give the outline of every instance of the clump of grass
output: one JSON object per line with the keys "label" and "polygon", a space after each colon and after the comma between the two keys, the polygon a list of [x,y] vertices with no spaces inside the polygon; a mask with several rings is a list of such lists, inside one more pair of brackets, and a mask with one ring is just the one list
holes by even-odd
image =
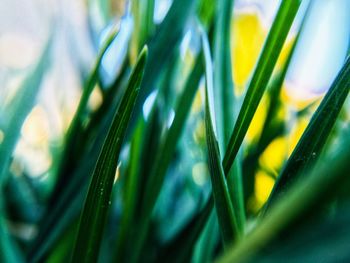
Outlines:
{"label": "clump of grass", "polygon": [[[339,230],[349,218],[348,165],[350,153],[349,129],[336,125],[350,89],[350,58],[348,57],[329,90],[316,110],[293,152],[278,175],[272,192],[265,205],[253,211],[247,201],[254,193],[250,187],[255,178],[260,157],[273,140],[285,134],[285,123],[279,119],[278,111],[285,103],[280,98],[283,83],[302,30],[301,26],[282,68],[278,69],[276,65],[302,1],[282,0],[259,57],[243,98],[235,95],[231,69],[230,30],[233,0],[207,1],[175,0],[160,25],[154,25],[155,0],[132,1],[135,26],[128,53],[131,59],[126,59],[114,82],[109,87],[102,87],[99,74],[103,57],[118,35],[118,30],[113,30],[98,55],[95,66],[85,83],[78,108],[65,136],[64,143],[52,170],[54,185],[49,197],[43,201],[34,198],[35,205],[43,205],[45,211],[33,220],[38,232],[34,238],[25,242],[14,237],[9,226],[15,213],[25,214],[26,199],[20,197],[13,210],[9,209],[15,190],[30,192],[32,196],[37,197],[41,189],[21,182],[9,169],[21,126],[32,108],[47,66],[52,38],[48,43],[33,72],[29,73],[14,99],[6,125],[1,128],[4,137],[0,146],[0,184],[3,197],[0,201],[0,262],[61,262],[68,259],[72,262],[164,262],[205,262],[217,260],[221,262],[239,262],[280,261],[288,257],[301,261],[309,261],[325,258],[331,261],[350,259],[345,242],[349,241],[348,232]],[[268,95],[270,102],[259,139],[246,147],[244,139],[263,97]],[[185,151],[198,152],[209,169],[202,169],[195,175],[209,179],[200,186],[190,183],[188,174],[193,173],[190,155]],[[186,26],[192,23],[192,31],[200,40],[200,49],[186,52],[188,61],[181,58],[180,41],[184,38]],[[205,139],[191,144],[187,133],[200,123],[204,124],[199,131],[205,132]],[[100,89],[103,98],[100,106],[93,111],[89,109],[88,102],[94,89]],[[142,113],[145,101],[156,91],[156,98],[147,115]],[[202,97],[197,115],[191,110],[198,98]],[[331,143],[337,140],[339,145],[335,150]],[[305,245],[305,249],[297,249],[299,244]],[[312,238],[317,232],[318,240]]]}

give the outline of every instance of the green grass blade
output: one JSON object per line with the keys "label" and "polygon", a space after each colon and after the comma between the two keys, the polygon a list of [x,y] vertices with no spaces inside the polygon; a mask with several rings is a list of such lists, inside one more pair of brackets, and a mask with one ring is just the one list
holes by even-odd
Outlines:
{"label": "green grass blade", "polygon": [[231,134],[234,122],[234,110],[235,98],[233,92],[232,70],[231,63],[230,38],[230,29],[233,0],[220,0],[217,4],[215,30],[213,59],[215,66],[213,73],[214,87],[214,101],[216,118],[216,124],[218,131],[218,139],[220,151],[224,152],[225,150]]}
{"label": "green grass blade", "polygon": [[224,173],[221,163],[221,158],[219,153],[218,144],[215,137],[214,132],[211,121],[212,122],[209,111],[208,102],[207,100],[206,113],[206,133],[208,150],[209,158],[209,166],[210,170],[213,193],[215,204],[223,239],[225,244],[227,245],[233,242],[237,238],[238,230],[237,224],[228,190]]}
{"label": "green grass blade", "polygon": [[138,124],[137,124],[133,138],[131,142],[130,156],[127,174],[126,175],[126,179],[123,191],[123,197],[122,212],[115,253],[116,261],[122,261],[125,253],[122,253],[126,250],[128,233],[129,232],[135,216],[136,215],[137,201],[140,195],[140,178],[142,166],[142,144],[143,134],[145,130],[145,121],[141,118]]}
{"label": "green grass blade", "polygon": [[[326,156],[325,160],[303,180],[296,183],[281,199],[258,225],[256,229],[244,240],[238,245],[234,247],[220,258],[217,262],[223,263],[230,262],[248,262],[260,249],[264,249],[264,244],[267,244],[281,233],[285,229],[287,229],[296,222],[301,222],[310,216],[310,214],[319,209],[320,205],[332,200],[339,192],[333,189],[348,189],[350,183],[348,174],[350,158],[350,148],[349,131],[347,136],[336,153],[331,156]],[[305,171],[306,175],[310,171]]]}
{"label": "green grass blade", "polygon": [[[216,17],[214,43],[214,55],[213,57],[215,65],[214,72],[214,98],[216,119],[216,123],[218,130],[218,138],[220,152],[225,152],[230,139],[230,135],[234,124],[235,112],[234,108],[236,101],[234,94],[232,77],[230,37],[231,33],[230,27],[231,23],[231,17],[233,4],[233,0],[219,0],[216,5]],[[234,209],[239,230],[242,234],[244,232],[245,218],[244,202],[242,176],[238,160],[235,161],[234,167],[227,176],[229,191]]]}
{"label": "green grass blade", "polygon": [[214,100],[212,68],[209,44],[203,32],[202,34],[202,40],[205,65],[206,87],[205,119],[206,135],[208,154],[208,159],[212,185],[213,196],[223,240],[225,245],[231,244],[237,238],[238,232],[237,224],[228,190],[224,172],[222,166],[219,148],[214,128],[215,122],[212,121],[212,117],[215,114],[213,104]]}
{"label": "green grass blade", "polygon": [[137,63],[129,81],[127,89],[110,127],[94,170],[83,210],[81,216],[78,232],[72,259],[72,262],[96,262],[98,257],[99,249],[109,209],[112,191],[117,164],[123,140],[139,90],[142,78],[147,55],[147,48],[143,48]]}
{"label": "green grass blade", "polygon": [[155,29],[154,20],[155,0],[146,0],[142,1],[132,1],[132,9],[134,20],[134,28],[133,37],[131,45],[131,49],[132,55],[136,56],[140,49],[147,41],[153,34]]}
{"label": "green grass blade", "polygon": [[242,143],[249,126],[266,88],[284,43],[300,5],[301,0],[283,0],[281,4],[266,41],[251,80],[245,97],[231,136],[223,161],[224,170],[227,173],[230,169]]}
{"label": "green grass blade", "polygon": [[[83,90],[77,109],[75,113],[72,121],[68,129],[67,133],[65,137],[65,146],[62,152],[59,167],[57,171],[57,181],[52,195],[53,197],[57,196],[60,189],[66,185],[67,181],[70,176],[68,170],[72,163],[79,154],[76,154],[77,145],[81,134],[83,130],[83,125],[86,115],[87,105],[91,94],[95,86],[98,81],[99,75],[99,71],[103,57],[109,47],[112,43],[116,37],[118,33],[118,28],[114,28],[107,38],[103,45],[102,49],[100,50],[94,66],[84,86]],[[51,200],[51,203],[56,201],[55,200]]]}
{"label": "green grass blade", "polygon": [[350,57],[348,57],[343,67],[327,93],[321,103],[303,134],[292,154],[282,172],[278,177],[269,199],[267,207],[273,203],[293,182],[299,178],[298,174],[306,169],[310,169],[319,156],[330,134],[342,107],[346,99],[350,89]]}

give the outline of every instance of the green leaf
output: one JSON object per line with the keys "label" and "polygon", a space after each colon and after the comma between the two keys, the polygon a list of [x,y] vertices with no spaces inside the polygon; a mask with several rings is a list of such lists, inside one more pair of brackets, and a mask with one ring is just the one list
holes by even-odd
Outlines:
{"label": "green leaf", "polygon": [[[112,30],[103,45],[102,49],[100,50],[94,66],[84,86],[83,91],[77,109],[75,113],[72,121],[68,129],[67,133],[65,137],[64,149],[62,151],[60,163],[59,162],[57,173],[57,180],[52,196],[55,197],[59,195],[61,188],[65,186],[71,175],[68,170],[72,167],[72,164],[80,154],[76,152],[79,147],[77,147],[80,137],[81,133],[82,135],[84,121],[86,116],[87,106],[90,96],[95,86],[98,81],[99,75],[99,71],[103,57],[107,50],[114,40],[119,32],[117,27]],[[55,202],[55,200],[51,200],[51,204]]]}
{"label": "green leaf", "polygon": [[140,49],[147,41],[153,34],[155,30],[154,20],[155,0],[146,0],[142,1],[136,0],[132,0],[132,9],[134,21],[134,28],[131,45],[131,52],[136,56]]}
{"label": "green leaf", "polygon": [[142,119],[140,119],[136,127],[134,136],[131,142],[130,156],[128,170],[126,174],[126,179],[123,191],[123,197],[122,212],[118,234],[115,255],[117,257],[116,261],[123,261],[123,257],[127,246],[127,237],[136,214],[137,202],[140,195],[140,190],[141,186],[140,183],[140,179],[142,164],[142,147],[143,143],[142,141],[145,128],[145,121]]}
{"label": "green leaf", "polygon": [[230,262],[247,262],[257,253],[264,250],[266,244],[278,236],[285,230],[297,222],[301,222],[309,218],[312,213],[319,211],[319,207],[336,196],[339,192],[333,189],[348,189],[350,183],[348,174],[350,158],[350,137],[348,132],[339,149],[334,154],[325,156],[324,160],[317,168],[312,171],[303,171],[304,175],[308,175],[291,187],[281,199],[261,221],[257,223],[257,227],[243,240],[235,247],[233,247],[217,261],[221,263]]}
{"label": "green leaf", "polygon": [[214,128],[215,122],[212,121],[212,116],[215,114],[213,104],[214,100],[213,93],[213,71],[211,61],[209,44],[203,31],[202,36],[203,49],[205,64],[206,88],[205,119],[206,135],[208,154],[208,159],[209,165],[215,206],[223,239],[225,245],[228,245],[235,241],[238,235],[238,231],[237,224],[228,190],[224,172],[222,167],[220,153]]}
{"label": "green leaf", "polygon": [[110,127],[94,170],[81,216],[75,247],[72,258],[72,262],[97,262],[99,249],[108,213],[111,200],[111,195],[117,166],[117,162],[121,148],[126,129],[129,122],[140,87],[147,55],[147,47],[145,47],[140,54],[138,61],[130,78],[127,89]]}
{"label": "green leaf", "polygon": [[315,113],[294,150],[282,172],[278,177],[272,192],[269,198],[267,207],[271,205],[275,200],[279,198],[290,185],[300,178],[302,172],[306,170],[310,170],[318,158],[330,134],[338,116],[350,90],[350,57],[348,57],[344,65]]}
{"label": "green leaf", "polygon": [[236,122],[223,160],[224,169],[226,173],[229,171],[242,143],[249,126],[266,88],[280,53],[289,31],[300,5],[301,0],[283,0],[281,4],[260,56],[255,70],[251,80],[249,86]]}
{"label": "green leaf", "polygon": [[[213,74],[214,84],[214,98],[216,126],[218,134],[217,139],[218,139],[220,152],[226,152],[226,146],[229,142],[231,132],[233,127],[235,115],[234,107],[236,103],[233,86],[231,60],[231,48],[230,41],[231,29],[230,31],[232,9],[233,5],[233,0],[219,0],[216,5],[216,18],[214,44],[214,56],[213,58],[215,66]],[[234,209],[239,230],[242,234],[244,232],[245,218],[244,201],[242,180],[242,176],[239,164],[239,160],[235,160],[234,167],[227,176],[227,182],[231,199]]]}

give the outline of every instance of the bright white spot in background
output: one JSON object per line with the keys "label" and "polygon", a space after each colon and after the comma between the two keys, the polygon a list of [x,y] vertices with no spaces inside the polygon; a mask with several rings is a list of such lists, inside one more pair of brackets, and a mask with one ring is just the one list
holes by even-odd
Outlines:
{"label": "bright white spot in background", "polygon": [[208,179],[208,174],[209,172],[206,163],[200,162],[194,165],[192,169],[192,176],[193,180],[196,184],[200,186],[204,186]]}
{"label": "bright white spot in background", "polygon": [[168,120],[167,125],[168,128],[171,126],[175,117],[175,113],[174,110],[171,109]]}
{"label": "bright white spot in background", "polygon": [[182,59],[184,60],[185,58],[186,52],[189,47],[191,39],[192,34],[191,30],[188,30],[185,35],[180,45],[180,54]]}
{"label": "bright white spot in background", "polygon": [[320,94],[326,91],[330,86],[344,62],[348,47],[350,38],[350,1],[346,0],[335,0],[331,1],[315,1],[312,8],[299,42],[296,49],[295,57],[293,58],[287,78],[288,82],[288,92],[294,97],[309,98]]}
{"label": "bright white spot in background", "polygon": [[151,111],[157,96],[158,92],[158,90],[154,90],[147,98],[144,103],[143,106],[143,114],[145,119],[147,120]]}
{"label": "bright white spot in background", "polygon": [[39,43],[34,41],[34,38],[28,35],[24,35],[22,31],[21,33],[8,33],[0,36],[0,58],[2,66],[18,69],[22,69],[27,67],[34,63],[38,57],[39,53],[40,47]]}
{"label": "bright white spot in background", "polygon": [[155,6],[158,8],[155,8],[154,17],[154,21],[157,25],[158,24],[163,20],[169,9],[171,5],[172,1],[170,0],[156,0],[155,2]]}
{"label": "bright white spot in background", "polygon": [[[122,19],[120,25],[120,30],[118,34],[107,50],[102,60],[101,65],[102,63],[102,68],[99,72],[102,74],[102,78],[105,85],[110,85],[114,81],[117,72],[121,69],[125,56],[127,55],[128,43],[130,39],[133,27],[133,21],[131,17],[127,16]],[[111,23],[107,28],[102,31],[100,39],[100,45],[101,47],[106,40],[111,31],[115,27],[115,23]]]}
{"label": "bright white spot in background", "polygon": [[4,138],[4,134],[2,130],[0,130],[0,144],[3,142]]}

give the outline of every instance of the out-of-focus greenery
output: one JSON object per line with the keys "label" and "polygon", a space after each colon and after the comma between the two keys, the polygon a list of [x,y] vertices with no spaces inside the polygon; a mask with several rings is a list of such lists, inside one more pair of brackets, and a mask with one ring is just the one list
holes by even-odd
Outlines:
{"label": "out-of-focus greenery", "polygon": [[[162,2],[154,0],[131,0],[125,4],[125,14],[119,23],[108,30],[97,53],[94,66],[90,73],[81,72],[83,85],[77,108],[60,144],[51,147],[52,164],[42,177],[32,177],[29,170],[18,168],[15,150],[32,114],[36,111],[36,97],[52,63],[50,54],[55,41],[55,33],[51,34],[36,65],[29,71],[16,92],[0,110],[0,262],[136,262],[309,262],[319,261],[332,262],[350,261],[349,214],[350,135],[349,122],[350,57],[346,60],[327,93],[315,99],[291,104],[285,89],[287,74],[310,10],[315,2],[311,1],[305,13],[300,12],[301,0],[282,0],[269,30],[265,30],[255,13],[233,12],[234,0],[173,0],[164,18],[156,20],[156,13]],[[109,0],[87,0],[92,38],[103,23],[106,27],[120,6]],[[36,230],[28,239],[24,237],[29,228]],[[297,16],[301,22],[293,31],[292,26]],[[111,62],[119,65],[119,69],[109,69]],[[96,9],[99,13],[100,25],[96,21]]]}

